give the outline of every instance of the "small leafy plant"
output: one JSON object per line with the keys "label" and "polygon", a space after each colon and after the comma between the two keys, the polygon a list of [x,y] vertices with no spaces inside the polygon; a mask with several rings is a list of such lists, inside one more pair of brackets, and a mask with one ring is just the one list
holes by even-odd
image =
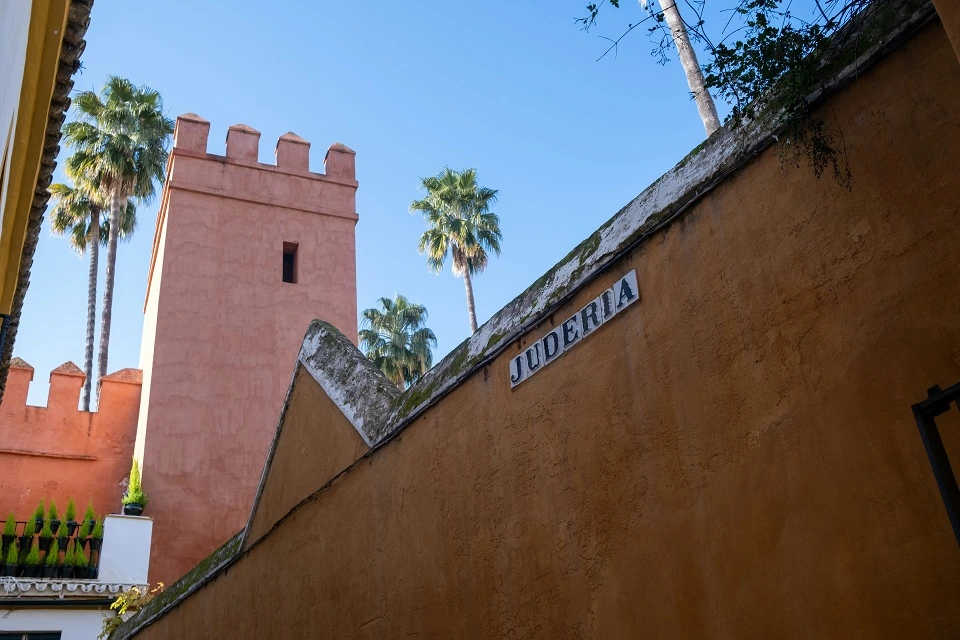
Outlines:
{"label": "small leafy plant", "polygon": [[42,521],[45,515],[46,511],[44,501],[41,501],[37,508],[35,510],[32,518],[36,521],[37,520]]}
{"label": "small leafy plant", "polygon": [[70,498],[69,496],[65,514],[67,522],[74,522],[76,515],[76,508],[74,500],[71,496]]}
{"label": "small leafy plant", "polygon": [[46,556],[45,561],[45,565],[48,567],[56,567],[58,564],[59,554],[59,550],[55,547],[51,547]]}
{"label": "small leafy plant", "polygon": [[98,540],[102,540],[104,532],[103,520],[101,517],[97,522],[93,529],[91,537]]}
{"label": "small leafy plant", "polygon": [[[23,536],[26,537],[33,537],[36,532],[36,520],[30,518],[26,523],[24,527]],[[41,519],[42,522],[42,516]]]}
{"label": "small leafy plant", "polygon": [[128,610],[137,610],[143,607],[164,590],[164,583],[159,582],[152,590],[142,590],[135,586],[126,592],[120,593],[111,605],[111,609],[115,611],[115,615],[104,619],[101,633],[97,640],[104,640],[123,623]]}
{"label": "small leafy plant", "polygon": [[48,518],[47,520],[45,520],[42,528],[40,532],[40,538],[46,540],[50,540],[53,536],[51,528],[51,522]]}
{"label": "small leafy plant", "polygon": [[7,518],[5,524],[3,531],[3,536],[16,536],[16,521],[14,513],[10,513]]}
{"label": "small leafy plant", "polygon": [[121,501],[123,505],[136,504],[146,507],[148,501],[148,497],[143,490],[141,483],[141,474],[140,465],[134,456],[127,491]]}
{"label": "small leafy plant", "polygon": [[59,521],[58,514],[58,510],[54,502],[51,500],[48,512],[48,519],[52,521]]}

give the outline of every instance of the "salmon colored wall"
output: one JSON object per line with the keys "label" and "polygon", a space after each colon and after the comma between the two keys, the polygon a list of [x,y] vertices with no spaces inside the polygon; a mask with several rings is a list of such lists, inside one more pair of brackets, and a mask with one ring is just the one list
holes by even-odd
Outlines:
{"label": "salmon colored wall", "polygon": [[[932,385],[960,381],[960,253],[956,248],[960,213],[960,69],[942,28],[934,22],[831,99],[828,109],[843,129],[855,184],[850,192],[804,168],[781,167],[776,148],[769,149],[701,199],[677,221],[622,257],[560,310],[418,417],[404,431],[303,504],[226,570],[138,634],[140,640],[208,635],[232,637],[422,638],[960,638],[960,555],[909,408]],[[530,380],[510,390],[508,360],[630,269],[637,271],[642,299]],[[304,393],[300,430],[337,423],[331,405]],[[271,472],[293,481],[304,469],[291,462]],[[285,438],[298,428],[288,419]]]}
{"label": "salmon colored wall", "polygon": [[51,373],[47,407],[28,406],[26,402],[29,385],[34,373],[32,368],[14,365],[10,369],[6,394],[0,412],[0,517],[15,512],[17,520],[25,520],[42,500],[53,499],[62,517],[69,496],[75,498],[79,516],[91,499],[98,514],[119,513],[123,488],[119,485],[129,473],[140,401],[140,371],[123,370],[103,378],[98,412],[82,412],[78,410],[79,396],[84,379],[83,373],[70,362]]}
{"label": "salmon colored wall", "polygon": [[[256,162],[260,134],[243,124],[229,128],[226,157],[206,153],[209,124],[195,115],[179,117],[162,201],[147,297],[142,366],[145,372],[144,409],[139,420],[137,449],[143,457],[143,484],[151,500],[148,513],[155,520],[150,580],[172,582],[245,525],[305,329],[314,316],[327,318],[356,342],[357,316],[354,234],[357,218],[355,206],[354,153],[341,145],[333,145],[326,158],[327,175],[307,171],[307,143],[291,133],[278,140],[279,167]],[[297,242],[297,284],[282,283],[282,258],[284,242]]]}

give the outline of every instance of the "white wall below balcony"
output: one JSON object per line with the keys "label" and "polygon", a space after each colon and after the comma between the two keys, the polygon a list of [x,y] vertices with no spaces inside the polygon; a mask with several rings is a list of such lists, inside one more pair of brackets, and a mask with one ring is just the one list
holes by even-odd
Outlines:
{"label": "white wall below balcony", "polygon": [[61,632],[61,640],[96,640],[101,631],[104,617],[112,616],[114,612],[108,609],[75,609],[58,607],[47,609],[36,608],[0,610],[0,633],[21,632]]}

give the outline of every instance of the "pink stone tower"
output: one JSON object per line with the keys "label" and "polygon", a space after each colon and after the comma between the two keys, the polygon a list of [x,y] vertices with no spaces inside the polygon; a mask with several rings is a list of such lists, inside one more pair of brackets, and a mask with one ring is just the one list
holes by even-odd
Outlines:
{"label": "pink stone tower", "polygon": [[149,580],[173,582],[245,525],[305,329],[315,317],[328,320],[356,343],[357,323],[355,244],[356,207],[355,152],[337,142],[326,152],[324,174],[309,172],[309,143],[291,132],[280,137],[276,145],[276,166],[258,163],[259,132],[243,124],[228,128],[225,157],[206,153],[210,124],[193,113],[178,117],[157,223],[147,289],[141,358],[143,388],[135,451],[143,463],[143,481],[150,500],[146,514],[155,519]]}

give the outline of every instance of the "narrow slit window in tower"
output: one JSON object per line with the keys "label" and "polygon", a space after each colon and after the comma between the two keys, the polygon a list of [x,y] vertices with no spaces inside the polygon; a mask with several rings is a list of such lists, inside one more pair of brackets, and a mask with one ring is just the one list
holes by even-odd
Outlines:
{"label": "narrow slit window in tower", "polygon": [[283,255],[282,276],[283,282],[290,283],[297,283],[297,255],[298,243],[283,242]]}

